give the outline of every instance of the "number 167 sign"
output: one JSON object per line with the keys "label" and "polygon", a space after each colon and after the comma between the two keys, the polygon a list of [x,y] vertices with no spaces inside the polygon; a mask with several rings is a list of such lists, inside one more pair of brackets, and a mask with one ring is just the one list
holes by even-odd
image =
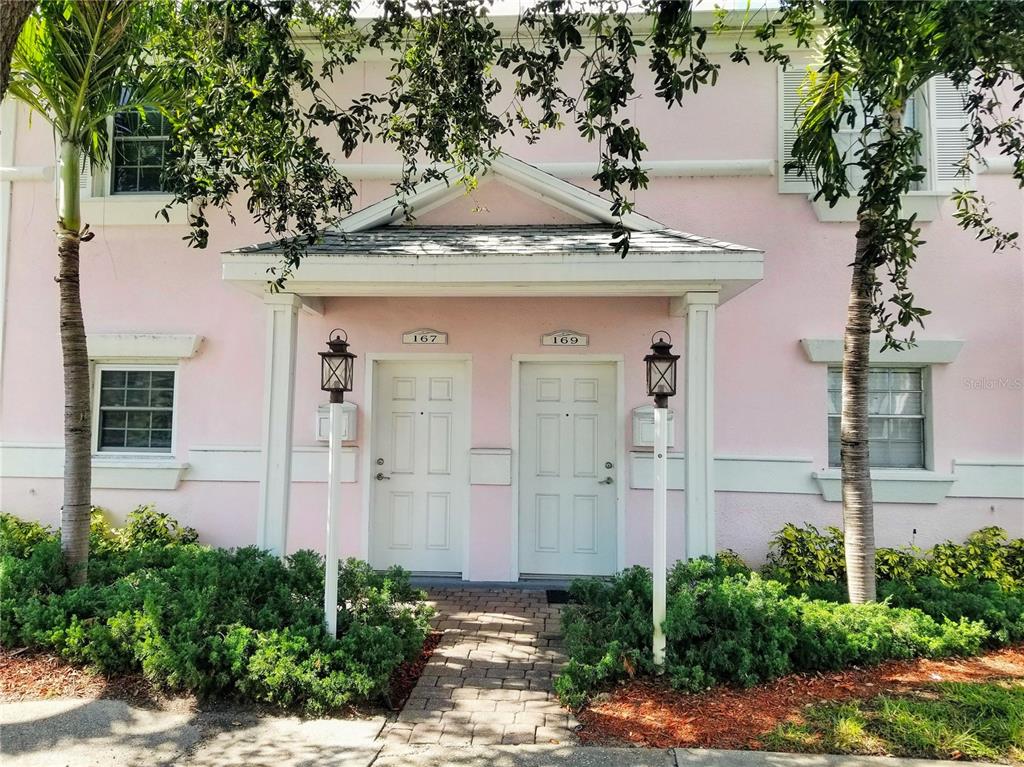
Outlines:
{"label": "number 167 sign", "polygon": [[585,347],[589,345],[589,336],[584,334],[568,330],[560,330],[542,336],[542,346],[573,347]]}

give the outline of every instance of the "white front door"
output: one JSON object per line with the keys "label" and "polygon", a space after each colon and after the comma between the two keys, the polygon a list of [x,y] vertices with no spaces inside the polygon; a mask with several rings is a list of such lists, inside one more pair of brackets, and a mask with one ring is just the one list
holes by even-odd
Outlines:
{"label": "white front door", "polygon": [[403,361],[399,362],[378,362],[375,371],[373,452],[371,456],[372,510],[370,521],[370,563],[378,569],[397,564],[413,572],[459,574],[463,569],[463,541],[468,499],[468,396],[465,363],[456,362]]}
{"label": "white front door", "polygon": [[520,373],[519,552],[520,574],[575,575],[606,575],[616,571],[617,524],[616,449],[616,370],[613,363],[593,363],[523,362]]}

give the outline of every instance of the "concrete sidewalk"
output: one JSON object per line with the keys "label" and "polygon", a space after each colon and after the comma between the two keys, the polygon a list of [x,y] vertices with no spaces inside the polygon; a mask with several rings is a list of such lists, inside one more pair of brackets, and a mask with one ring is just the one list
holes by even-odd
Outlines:
{"label": "concrete sidewalk", "polygon": [[238,765],[249,767],[431,767],[442,765],[457,767],[676,767],[928,767],[963,767],[961,762],[686,749],[670,750],[584,747],[571,744],[422,747],[387,744],[378,737],[385,723],[384,716],[358,720],[303,720],[293,717],[265,717],[240,711],[184,712],[141,709],[116,700],[67,699],[63,700],[6,703],[0,706],[0,762],[7,767],[161,767],[168,764],[189,767],[222,767]]}

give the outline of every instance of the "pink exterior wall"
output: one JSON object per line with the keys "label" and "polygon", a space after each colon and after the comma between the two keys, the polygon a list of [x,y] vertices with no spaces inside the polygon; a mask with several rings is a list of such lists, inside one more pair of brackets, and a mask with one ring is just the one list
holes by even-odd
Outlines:
{"label": "pink exterior wall", "polygon": [[[842,336],[853,225],[819,223],[805,196],[778,193],[777,179],[768,177],[656,178],[636,198],[637,210],[672,227],[764,249],[766,279],[717,310],[715,446],[717,455],[806,458],[817,468],[827,465],[825,366],[808,363],[798,340]],[[195,333],[205,337],[199,354],[180,365],[176,456],[186,461],[193,446],[258,446],[262,422],[265,318],[260,300],[220,281],[219,251],[267,239],[251,224],[232,227],[220,218],[206,251],[189,250],[182,240],[186,228],[172,225],[104,226],[83,250],[83,301],[89,331]],[[590,334],[590,353],[624,355],[626,410],[644,403],[642,360],[652,330],[664,327],[683,340],[683,321],[668,317],[667,298],[566,299],[328,299],[325,317],[300,316],[296,374],[295,445],[314,445],[311,420],[320,396],[316,353],[330,327],[347,328],[359,360],[353,402],[363,405],[364,355],[406,351],[399,333],[425,325],[450,332],[448,351],[472,354],[472,447],[510,447],[511,355],[540,353],[540,334],[565,327]],[[919,339],[964,339],[965,345],[953,364],[932,369],[934,471],[952,472],[954,461],[1024,462],[1024,269],[1019,251],[995,255],[956,227],[948,201],[939,220],[921,226],[926,244],[911,278],[920,303],[934,311]],[[62,436],[61,381],[53,236],[54,196],[52,182],[15,182],[11,205],[0,414],[0,443],[58,444]],[[638,99],[634,109],[653,160],[776,158],[776,75],[771,67],[732,68],[725,60],[722,82],[667,114],[654,99]],[[255,482],[199,482],[186,479],[175,491],[97,490],[94,499],[121,515],[137,503],[152,502],[200,529],[206,541],[221,545],[254,543],[258,492]],[[925,544],[994,523],[1024,536],[1024,502],[1019,498],[950,498],[936,505],[879,504],[876,518],[880,545],[916,542]],[[811,493],[719,492],[717,542],[755,560],[763,557],[768,535],[786,521],[839,524],[840,506]],[[512,491],[508,486],[474,486],[471,492],[469,578],[503,580],[511,570]],[[423,215],[419,223],[572,223],[577,219],[500,185],[484,183],[478,192]],[[53,522],[60,502],[60,479],[8,477],[0,465],[0,509]],[[298,482],[293,486],[289,548],[320,547],[326,489],[320,482]],[[596,160],[596,150],[568,130],[551,134],[534,147],[512,138],[505,150],[528,162]],[[649,492],[626,489],[626,562],[650,561]],[[29,125],[22,110],[16,140],[15,165],[53,165],[52,135],[40,119]],[[1000,222],[1024,226],[1024,198],[1007,175],[983,175],[978,186],[994,202]],[[345,485],[345,515],[338,538],[343,555],[362,555],[361,485]],[[682,552],[683,493],[671,493],[670,538],[674,556]],[[361,204],[370,204],[391,192],[387,181],[360,182]],[[367,147],[353,160],[384,163],[394,158],[385,147]],[[351,77],[361,90],[382,73],[369,64]]]}

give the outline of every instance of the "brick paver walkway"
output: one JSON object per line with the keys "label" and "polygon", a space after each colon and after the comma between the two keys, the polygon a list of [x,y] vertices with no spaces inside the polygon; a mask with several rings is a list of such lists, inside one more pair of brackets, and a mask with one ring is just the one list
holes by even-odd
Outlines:
{"label": "brick paver walkway", "polygon": [[431,588],[430,596],[439,614],[434,623],[445,635],[426,667],[406,705],[394,723],[384,728],[381,737],[392,744],[436,744],[467,745],[575,743],[571,728],[577,723],[559,704],[552,690],[552,680],[565,660],[561,648],[560,607],[548,604],[545,592],[509,589]]}

